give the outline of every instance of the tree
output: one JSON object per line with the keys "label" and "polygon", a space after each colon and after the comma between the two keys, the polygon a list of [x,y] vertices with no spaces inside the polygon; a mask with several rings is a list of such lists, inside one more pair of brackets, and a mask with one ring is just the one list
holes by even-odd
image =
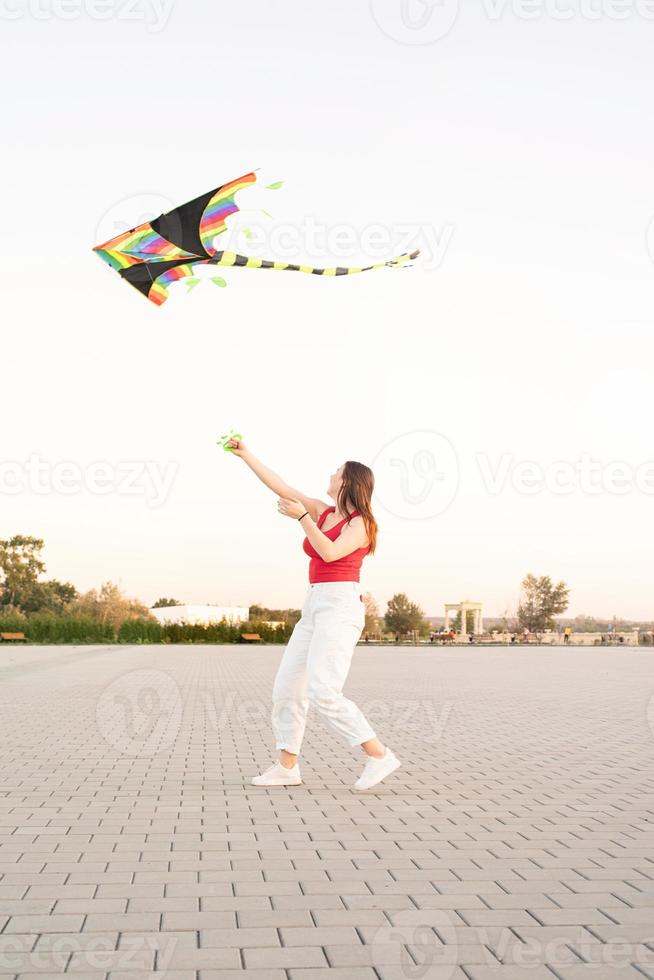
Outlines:
{"label": "tree", "polygon": [[176,599],[170,598],[159,598],[154,604],[152,608],[166,608],[180,606],[183,604]]}
{"label": "tree", "polygon": [[[473,633],[475,626],[475,614],[473,610],[466,610],[466,624],[465,633]],[[462,615],[461,610],[459,610],[453,620],[451,626],[457,633],[461,632],[461,621]]]}
{"label": "tree", "polygon": [[540,632],[554,627],[554,616],[562,614],[568,607],[569,588],[561,581],[555,585],[549,576],[536,577],[530,572],[523,580],[521,587],[521,594],[518,609],[518,621],[520,626],[527,629],[531,632]]}
{"label": "tree", "polygon": [[607,619],[602,620],[590,615],[584,615],[582,614],[575,617],[572,625],[575,631],[580,632],[608,632],[610,623]]}
{"label": "tree", "polygon": [[0,604],[21,608],[31,594],[40,575],[44,573],[46,567],[40,554],[44,546],[44,541],[30,536],[17,535],[7,540],[0,540],[0,570],[2,577]]}
{"label": "tree", "polygon": [[108,582],[103,584],[100,590],[92,590],[82,595],[73,605],[74,610],[83,615],[88,615],[102,623],[111,624],[117,632],[126,620],[140,618],[150,618],[150,610],[137,600],[126,597],[115,583]]}
{"label": "tree", "polygon": [[45,545],[42,539],[19,535],[7,540],[0,541],[0,569],[3,579],[0,589],[0,607],[17,609],[25,613],[44,611],[61,612],[77,597],[77,591],[71,583],[62,583],[56,580],[39,581],[39,576],[45,572],[46,568],[40,553]]}
{"label": "tree", "polygon": [[387,611],[384,618],[386,628],[401,635],[416,631],[424,634],[428,629],[428,625],[425,620],[423,611],[417,604],[410,602],[405,593],[399,593],[392,597],[387,606]]}
{"label": "tree", "polygon": [[378,604],[370,592],[366,592],[364,596],[365,622],[363,631],[364,635],[370,633],[375,634],[379,632],[380,626],[380,620]]}
{"label": "tree", "polygon": [[501,631],[506,632],[513,632],[519,627],[517,615],[513,610],[507,606],[499,619],[498,626]]}
{"label": "tree", "polygon": [[70,583],[62,583],[56,580],[52,580],[44,582],[36,582],[29,595],[23,602],[21,607],[25,613],[47,611],[55,613],[63,613],[78,596],[77,589]]}
{"label": "tree", "polygon": [[292,609],[275,609],[263,606],[259,604],[249,605],[249,618],[251,622],[257,621],[270,622],[282,622],[287,623],[291,622],[295,623],[301,617],[301,611]]}

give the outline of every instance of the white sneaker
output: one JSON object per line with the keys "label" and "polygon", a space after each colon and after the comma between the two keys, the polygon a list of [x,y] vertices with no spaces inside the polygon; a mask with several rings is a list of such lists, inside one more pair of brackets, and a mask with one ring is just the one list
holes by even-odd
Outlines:
{"label": "white sneaker", "polygon": [[377,758],[373,757],[369,757],[364,768],[363,772],[354,785],[355,789],[362,791],[370,789],[396,770],[401,765],[400,761],[387,746],[384,756]]}
{"label": "white sneaker", "polygon": [[292,768],[287,768],[276,762],[267,770],[261,774],[252,778],[251,784],[257,786],[273,786],[300,785],[302,781],[298,762]]}

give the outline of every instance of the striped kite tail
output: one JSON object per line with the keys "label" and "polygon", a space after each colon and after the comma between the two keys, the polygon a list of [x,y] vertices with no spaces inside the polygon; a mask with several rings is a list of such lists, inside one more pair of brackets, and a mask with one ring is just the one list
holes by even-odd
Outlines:
{"label": "striped kite tail", "polygon": [[320,268],[307,265],[301,265],[246,256],[227,251],[219,251],[209,260],[209,264],[250,268],[273,269],[283,271],[296,271],[314,275],[331,276],[350,275],[384,267],[401,268],[405,267],[420,254],[418,249],[410,253],[404,253],[389,260],[364,267],[340,267]]}

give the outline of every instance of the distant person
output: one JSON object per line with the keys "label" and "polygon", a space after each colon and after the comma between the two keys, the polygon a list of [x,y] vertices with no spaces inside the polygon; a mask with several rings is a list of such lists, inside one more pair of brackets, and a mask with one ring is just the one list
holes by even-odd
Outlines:
{"label": "distant person", "polygon": [[474,634],[470,633],[468,637],[469,641],[469,643],[473,643],[474,641]]}
{"label": "distant person", "polygon": [[309,585],[303,605],[301,619],[296,623],[279,665],[273,687],[272,725],[279,758],[268,770],[252,779],[254,785],[267,787],[300,785],[302,781],[298,762],[309,706],[313,705],[330,727],[352,746],[360,746],[369,758],[354,788],[367,791],[400,767],[400,761],[388,747],[384,746],[359,708],[343,695],[343,687],[349,671],[355,646],[365,625],[365,607],[359,582],[361,565],[365,556],[375,551],[377,527],[371,508],[374,473],[362,463],[347,460],[330,478],[327,494],[335,503],[331,506],[319,499],[309,497],[292,487],[255,457],[240,439],[232,438],[227,444],[269,489],[278,495],[279,514],[298,520],[305,533],[303,549],[309,560]]}
{"label": "distant person", "polygon": [[570,627],[566,627],[564,630],[564,645],[568,645],[570,641],[570,637],[572,633],[572,629]]}

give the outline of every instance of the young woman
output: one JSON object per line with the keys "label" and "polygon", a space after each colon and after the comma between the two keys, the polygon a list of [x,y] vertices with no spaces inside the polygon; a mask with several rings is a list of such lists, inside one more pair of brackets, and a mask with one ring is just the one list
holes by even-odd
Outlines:
{"label": "young woman", "polygon": [[278,512],[297,520],[306,534],[302,548],[309,557],[309,586],[303,606],[301,618],[295,626],[282,658],[273,686],[272,726],[280,759],[262,774],[253,778],[252,783],[259,786],[279,786],[298,785],[302,782],[298,761],[309,706],[314,705],[332,729],[354,746],[359,744],[368,757],[363,773],[354,785],[357,790],[369,790],[399,767],[400,761],[378,738],[359,708],[342,693],[355,647],[365,623],[365,608],[359,582],[360,569],[364,556],[375,551],[377,525],[371,511],[371,499],[374,482],[372,471],[360,462],[347,461],[331,476],[327,493],[334,505],[309,497],[292,487],[255,457],[240,440],[232,439],[229,445],[267,487],[278,495]]}

